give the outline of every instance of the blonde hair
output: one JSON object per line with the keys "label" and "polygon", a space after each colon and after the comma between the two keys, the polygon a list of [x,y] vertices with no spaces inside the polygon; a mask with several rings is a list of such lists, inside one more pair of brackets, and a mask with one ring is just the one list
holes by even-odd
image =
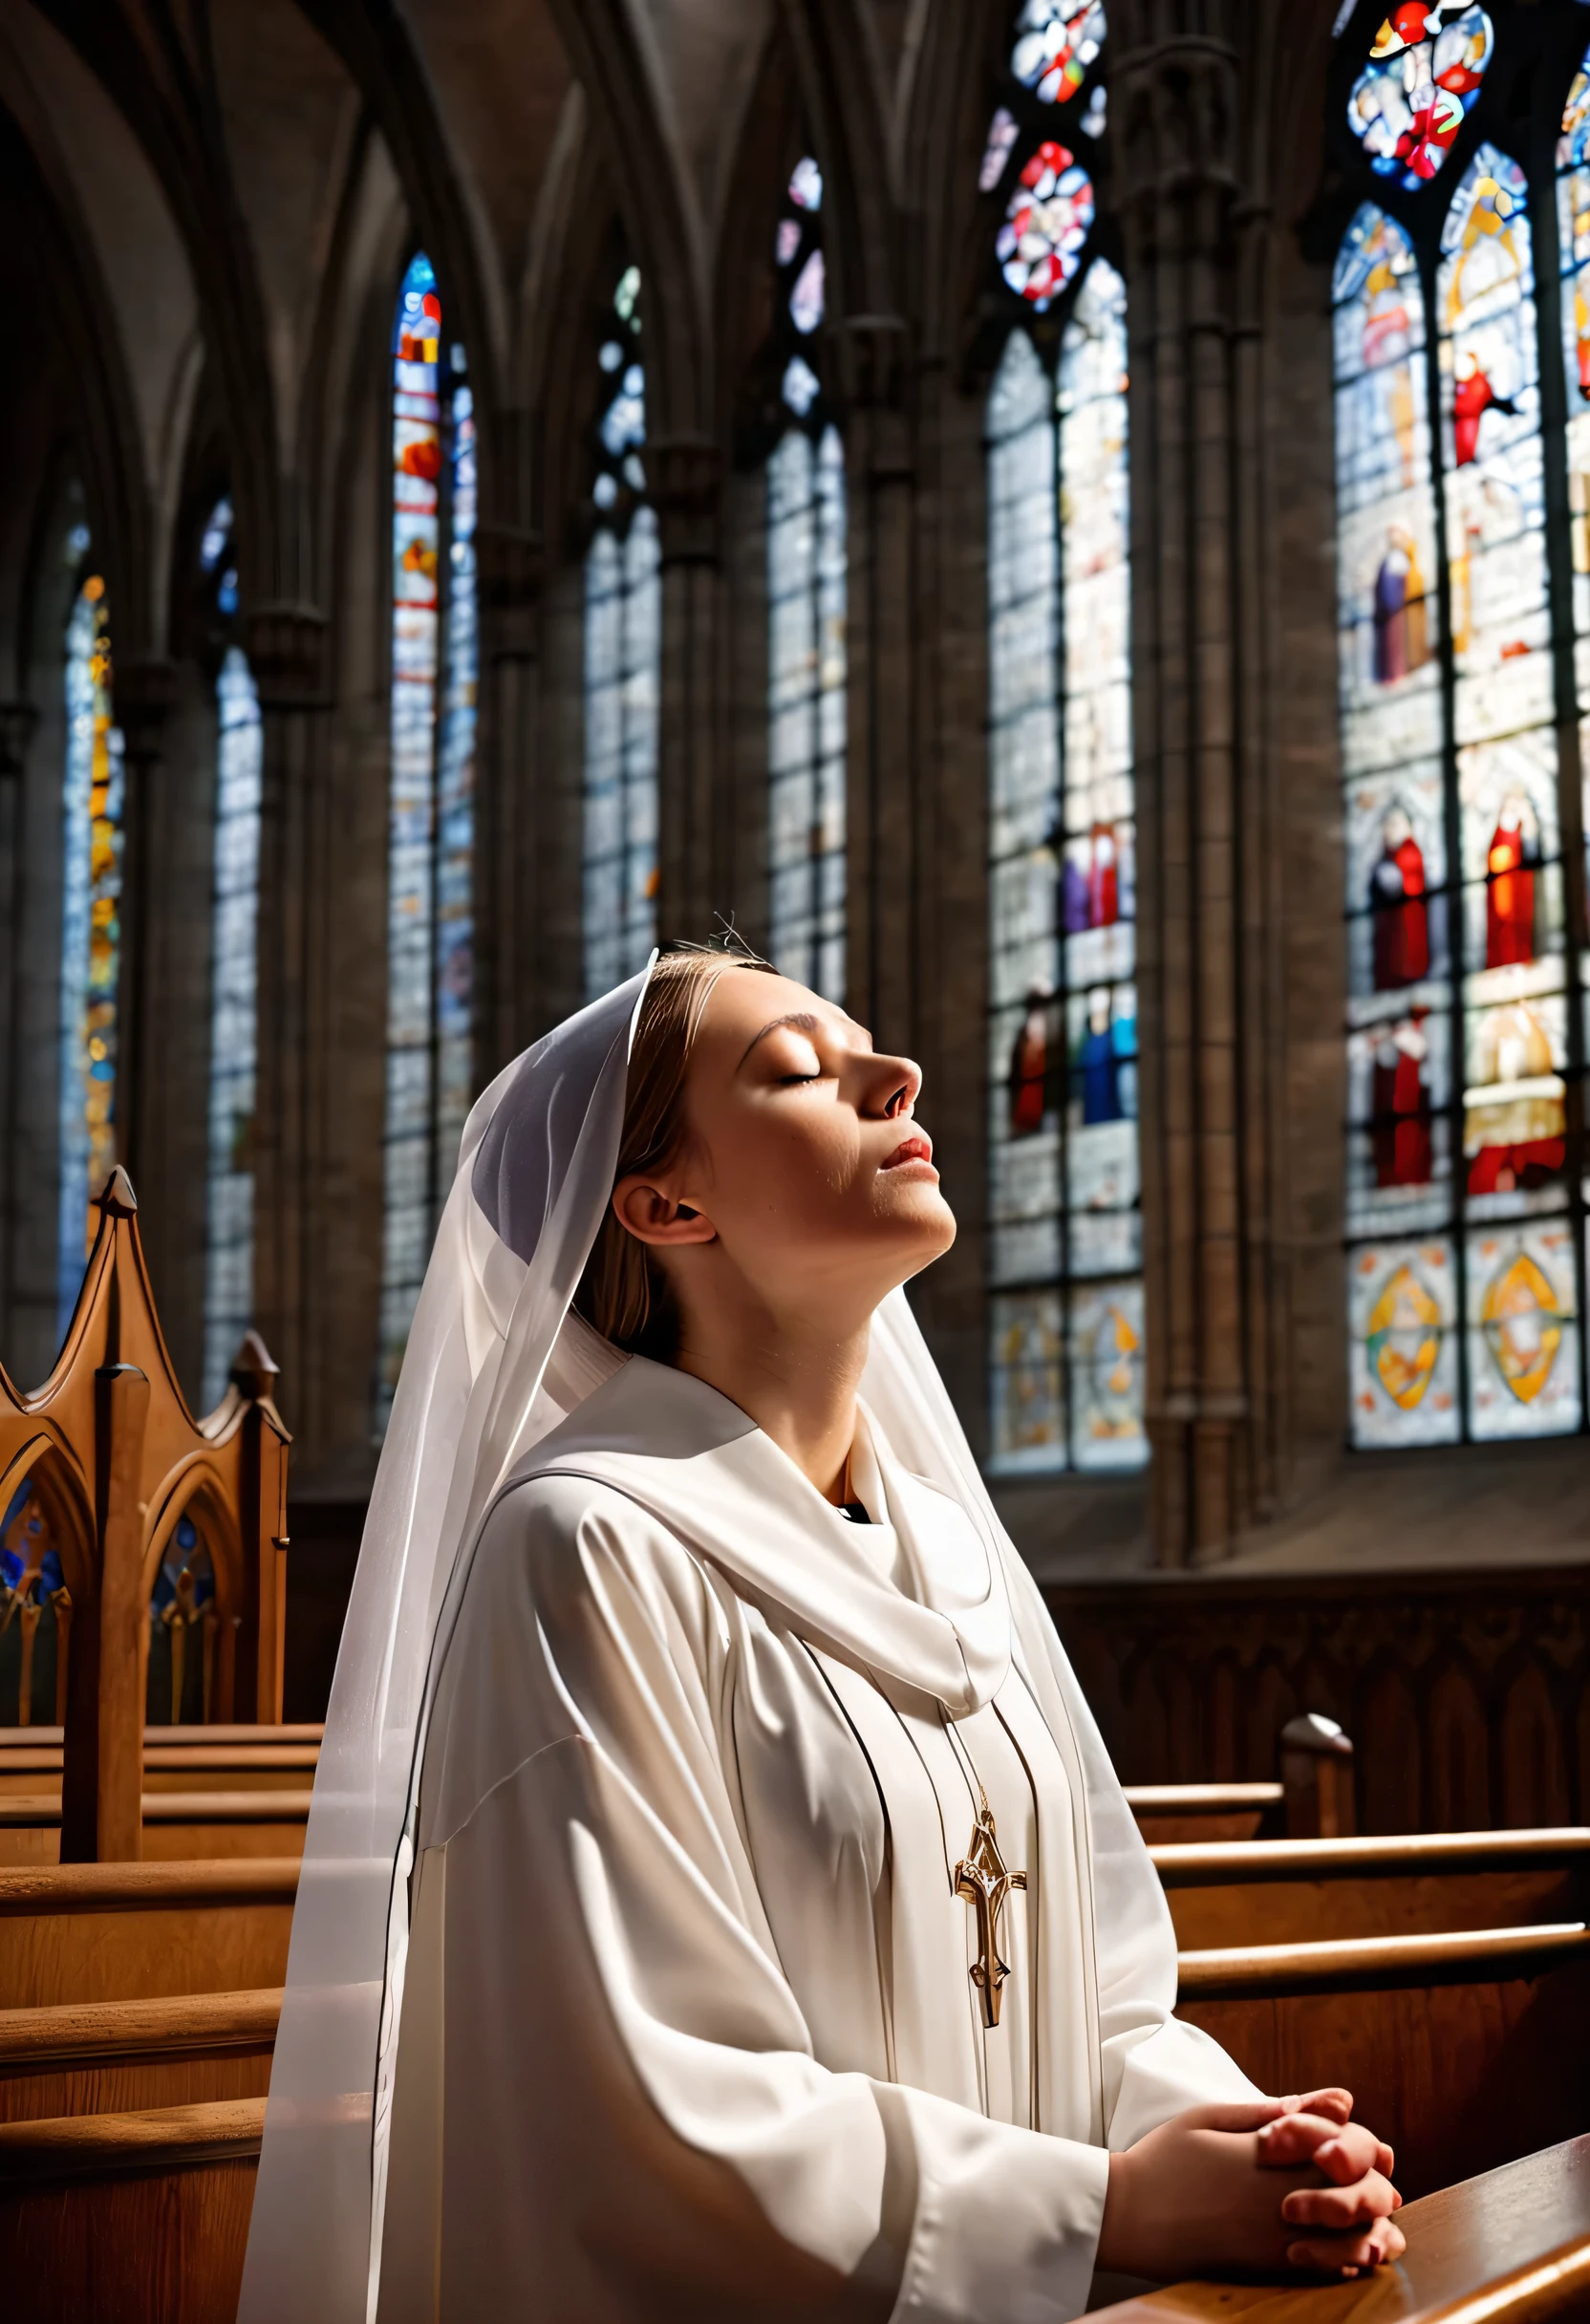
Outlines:
{"label": "blonde hair", "polygon": [[[613,1185],[629,1176],[664,1173],[677,1162],[688,1140],[685,1096],[689,1064],[708,999],[720,977],[737,967],[775,974],[770,964],[743,947],[679,945],[663,953],[653,971],[640,1011],[628,1069],[625,1113]],[[667,1364],[677,1356],[680,1323],[677,1301],[658,1254],[630,1232],[610,1203],[572,1302],[574,1310],[616,1346]]]}

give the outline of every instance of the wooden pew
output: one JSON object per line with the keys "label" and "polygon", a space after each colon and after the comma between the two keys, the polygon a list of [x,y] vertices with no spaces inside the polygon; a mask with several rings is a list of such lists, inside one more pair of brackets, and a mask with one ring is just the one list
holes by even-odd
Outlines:
{"label": "wooden pew", "polygon": [[1539,2324],[1590,2314],[1590,2138],[1578,2138],[1410,2203],[1400,2215],[1408,2249],[1400,2264],[1349,2282],[1179,2283],[1092,2311],[1103,2324],[1219,2324],[1244,2316],[1268,2324]]}
{"label": "wooden pew", "polygon": [[1356,2112],[1396,2149],[1398,2185],[1416,2197],[1516,2158],[1521,2151],[1590,2131],[1590,1933],[1581,1920],[1486,1928],[1182,1950],[1177,2014],[1205,2029],[1262,2089],[1278,2093],[1341,2083],[1354,2092]]}

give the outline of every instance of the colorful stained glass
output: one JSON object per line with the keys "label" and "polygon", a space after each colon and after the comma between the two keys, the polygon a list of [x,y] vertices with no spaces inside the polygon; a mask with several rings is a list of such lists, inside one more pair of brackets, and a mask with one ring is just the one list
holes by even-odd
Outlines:
{"label": "colorful stained glass", "polygon": [[999,183],[1018,134],[1018,124],[1007,107],[1002,105],[996,108],[989,124],[978,178],[979,190],[989,192]]}
{"label": "colorful stained glass", "polygon": [[[1447,203],[1415,230],[1366,204],[1352,222],[1337,266],[1336,328],[1343,742],[1347,782],[1350,1329],[1353,1440],[1372,1446],[1558,1434],[1582,1426],[1580,1169],[1572,1158],[1582,1044],[1581,964],[1568,946],[1558,748],[1567,607],[1552,604],[1531,181],[1516,158],[1483,137]],[[1480,90],[1493,37],[1480,10],[1393,11],[1370,65],[1449,97],[1401,147],[1367,141],[1375,170],[1433,177],[1469,108],[1515,133],[1502,83],[1517,88],[1517,50]],[[1561,114],[1556,188],[1562,293],[1574,631],[1582,702],[1590,671],[1590,555],[1579,536],[1590,501],[1589,353],[1579,272],[1590,259],[1590,184],[1583,176],[1590,77],[1581,70]],[[1432,287],[1436,365],[1429,367],[1420,280]],[[1435,554],[1437,491],[1446,568]]]}
{"label": "colorful stained glass", "polygon": [[1100,258],[1090,266],[1063,335],[1058,380],[1052,384],[1027,334],[1011,334],[988,406],[991,738],[990,1265],[993,1289],[993,1461],[996,1469],[1136,1468],[1146,1459],[1135,983],[1135,854],[1131,763],[1126,293],[1119,274]]}
{"label": "colorful stained glass", "polygon": [[110,631],[103,581],[93,574],[81,585],[68,626],[65,661],[66,755],[64,773],[60,1111],[60,1196],[56,1318],[63,1336],[79,1290],[94,1220],[90,1206],[115,1167],[119,958],[124,793],[121,734],[114,723]]}
{"label": "colorful stained glass", "polygon": [[997,236],[996,250],[1006,284],[1042,313],[1075,276],[1095,212],[1092,181],[1067,147],[1045,139],[1023,165],[1007,205],[1006,220]]}
{"label": "colorful stained glass", "polygon": [[1099,54],[1106,34],[1106,13],[1100,0],[1025,0],[1019,18],[1010,66],[1017,79],[1045,103],[1065,103],[1075,95]]}
{"label": "colorful stained glass", "polygon": [[204,1402],[207,1410],[221,1400],[241,1339],[254,1320],[254,1127],[257,1046],[257,929],[262,786],[262,729],[257,691],[246,656],[235,644],[226,651],[217,681],[218,746],[213,860],[206,1261]]}
{"label": "colorful stained glass", "polygon": [[655,939],[658,877],[657,791],[661,606],[660,553],[655,513],[644,501],[646,417],[641,274],[631,265],[620,273],[598,359],[600,376],[592,496],[598,519],[585,566],[583,946],[586,994],[594,999],[644,966]]}
{"label": "colorful stained glass", "polygon": [[1381,25],[1348,102],[1348,123],[1377,173],[1393,177],[1409,191],[1435,178],[1480,90],[1493,46],[1493,26],[1483,8],[1453,0],[1400,0]]}
{"label": "colorful stained glass", "polygon": [[1580,1412],[1580,1368],[1574,1238],[1570,1221],[1560,1217],[1520,1228],[1482,1230],[1470,1236],[1468,1253],[1471,1429],[1475,1438],[1490,1439],[1568,1432],[1579,1428]]}
{"label": "colorful stained glass", "polygon": [[441,306],[433,267],[422,252],[410,263],[399,294],[393,339],[393,593],[385,1185],[377,1424],[384,1425],[467,1103],[471,1077],[472,791],[477,666],[474,546],[476,493],[474,421],[462,349],[444,344]]}
{"label": "colorful stained glass", "polygon": [[1447,1239],[1433,1237],[1426,1241],[1365,1245],[1352,1253],[1349,1264],[1349,1387],[1354,1442],[1368,1448],[1456,1441],[1461,1428],[1456,1322],[1458,1290],[1452,1247]]}

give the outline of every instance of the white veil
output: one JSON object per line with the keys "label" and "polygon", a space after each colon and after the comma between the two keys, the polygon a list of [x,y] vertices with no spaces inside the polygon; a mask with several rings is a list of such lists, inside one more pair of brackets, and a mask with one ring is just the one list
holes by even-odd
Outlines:
{"label": "white veil", "polygon": [[649,968],[547,1035],[493,1081],[472,1109],[415,1315],[376,1475],[333,1681],[307,1832],[239,2313],[240,2324],[355,2324],[367,2314],[383,2157],[407,1929],[410,1823],[435,1639],[451,1582],[502,1481],[526,1452],[581,1402],[620,1359],[593,1331],[564,1321],[610,1199],[621,1134],[630,1047]]}
{"label": "white veil", "polygon": [[[439,1665],[483,1519],[511,1470],[625,1359],[568,1310],[609,1202],[620,1142],[629,1053],[650,968],[548,1034],[498,1077],[473,1108],[414,1321],[371,1504],[334,1679],[308,1828],[238,2324],[362,2324],[375,2313],[386,2145],[408,1932],[408,1884],[420,1754]],[[1091,1715],[1021,1559],[997,1517],[956,1413],[902,1290],[877,1310],[861,1391],[898,1460],[960,1500],[1004,1566],[1027,1636],[1041,1638],[1042,1679],[1077,1745],[1086,1797],[1102,2032],[1109,2031],[1112,1994],[1160,1990],[1167,2014],[1175,1997],[1174,1946],[1162,1893]]]}

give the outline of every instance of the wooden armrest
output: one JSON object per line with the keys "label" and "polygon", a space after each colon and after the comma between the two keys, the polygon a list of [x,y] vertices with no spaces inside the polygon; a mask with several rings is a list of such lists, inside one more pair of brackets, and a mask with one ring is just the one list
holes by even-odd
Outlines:
{"label": "wooden armrest", "polygon": [[199,1905],[291,1904],[295,1898],[302,1866],[298,1858],[184,1859],[169,1862],[118,1862],[30,1866],[0,1869],[0,1916],[136,1908],[179,1909]]}

